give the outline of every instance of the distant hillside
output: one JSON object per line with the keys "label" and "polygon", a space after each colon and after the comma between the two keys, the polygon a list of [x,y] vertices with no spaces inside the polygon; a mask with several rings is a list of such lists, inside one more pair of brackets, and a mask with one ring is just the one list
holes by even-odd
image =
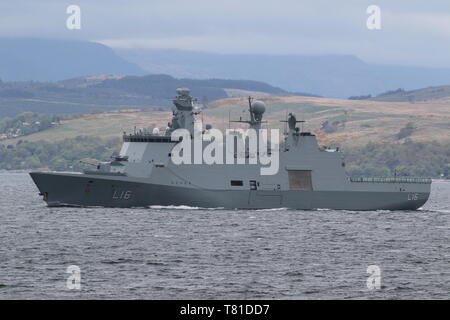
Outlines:
{"label": "distant hillside", "polygon": [[275,95],[287,94],[288,92],[284,90],[267,84],[262,82],[243,80],[233,80],[211,79],[206,80],[176,79],[167,75],[148,75],[143,77],[128,76],[120,79],[106,80],[92,87],[96,89],[110,89],[119,90],[124,92],[157,97],[168,99],[173,97],[177,88],[184,87],[188,87],[194,97],[200,98],[205,97],[209,100],[215,100],[228,97],[224,89],[229,88],[253,91],[262,92]]}
{"label": "distant hillside", "polygon": [[[446,142],[450,141],[450,101],[437,103],[384,102],[361,100],[346,100],[291,96],[261,96],[257,98],[266,102],[267,110],[263,118],[268,121],[267,126],[284,130],[285,124],[279,121],[285,118],[287,113],[292,112],[296,114],[298,119],[303,119],[307,122],[301,126],[307,131],[312,131],[316,134],[322,145],[350,147],[364,145],[369,142],[384,143],[403,143],[410,139],[414,141],[439,141]],[[141,111],[117,111],[86,116],[70,120],[63,120],[59,126],[24,137],[1,141],[0,144],[13,144],[20,140],[35,141],[43,140],[48,141],[56,141],[81,135],[96,136],[104,138],[120,137],[123,131],[132,132],[134,127],[141,128],[157,127],[164,130],[171,116],[171,112],[167,110],[145,110]],[[225,129],[229,126],[228,117],[235,120],[246,117],[247,103],[246,98],[235,98],[214,101],[209,104],[209,108],[203,111],[203,122],[211,124],[216,128]]]}
{"label": "distant hillside", "polygon": [[99,73],[113,73],[129,75],[141,75],[145,73],[140,67],[121,58],[110,48],[102,44],[84,41],[74,41],[58,40],[21,38],[23,39],[0,38],[0,78],[4,81],[53,81]]}
{"label": "distant hillside", "polygon": [[140,66],[148,72],[168,74],[177,77],[204,78],[247,79],[263,81],[283,88],[292,92],[307,92],[329,97],[346,98],[352,96],[372,94],[373,96],[394,88],[404,88],[408,90],[432,86],[450,84],[450,69],[440,69],[386,65],[379,65],[367,63],[352,55],[275,55],[253,54],[220,54],[170,49],[114,49],[120,56]]}
{"label": "distant hillside", "polygon": [[405,102],[415,103],[418,102],[431,102],[444,99],[450,100],[450,86],[439,86],[437,87],[432,87],[420,89],[415,90],[407,91],[403,89],[399,89],[386,92],[379,95],[370,99],[370,100],[379,101]]}
{"label": "distant hillside", "polygon": [[55,82],[0,82],[0,117],[13,116],[28,111],[46,114],[81,114],[101,112],[110,110],[127,109],[169,108],[171,104],[170,99],[174,98],[176,88],[183,87],[190,88],[193,96],[199,99],[199,103],[205,103],[209,101],[231,97],[266,94],[275,95],[289,95],[290,93],[282,89],[257,81],[212,79],[208,80],[178,79],[165,75],[130,76],[106,75],[103,74],[76,78]]}
{"label": "distant hillside", "polygon": [[[217,79],[252,80],[272,86],[281,88],[295,94],[304,96],[312,94],[329,97],[346,98],[352,96],[375,95],[397,88],[412,90],[424,87],[450,85],[450,69],[440,69],[383,65],[367,63],[352,55],[276,55],[254,54],[220,54],[170,49],[114,49],[99,43],[84,41],[19,38],[0,38],[0,79],[4,81],[56,81],[87,76],[94,74],[112,74],[130,76],[141,76],[147,73],[156,74],[166,74],[179,79]],[[265,92],[272,89],[262,89],[258,83],[257,88],[245,88],[245,90]],[[225,89],[225,82],[210,86]],[[133,82],[131,78],[124,82]],[[269,94],[278,94],[270,90]]]}

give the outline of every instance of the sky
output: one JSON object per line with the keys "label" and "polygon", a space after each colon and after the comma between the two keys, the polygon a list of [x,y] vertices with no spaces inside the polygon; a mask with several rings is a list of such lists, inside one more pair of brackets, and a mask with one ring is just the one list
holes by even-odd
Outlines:
{"label": "sky", "polygon": [[[38,0],[0,0],[0,37],[24,37],[86,40],[100,42],[112,47],[127,48],[172,48],[224,53],[295,54],[351,54],[371,63],[409,65],[435,67],[450,67],[450,0],[341,0],[337,1],[311,0],[150,0]],[[81,10],[81,30],[70,30],[65,26],[69,15],[65,12],[69,5],[78,5]],[[368,30],[366,23],[369,15],[366,11],[371,4],[380,7],[381,30]]]}

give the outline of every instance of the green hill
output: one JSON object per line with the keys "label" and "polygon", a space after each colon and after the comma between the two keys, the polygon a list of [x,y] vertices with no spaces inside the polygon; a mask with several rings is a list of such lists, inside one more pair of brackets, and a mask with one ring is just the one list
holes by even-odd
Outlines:
{"label": "green hill", "polygon": [[258,94],[285,95],[290,93],[262,82],[242,80],[226,80],[216,79],[204,80],[178,79],[165,75],[131,76],[109,75],[94,75],[55,82],[0,82],[0,118],[7,116],[11,117],[24,112],[31,112],[49,114],[81,114],[94,113],[124,109],[170,108],[171,102],[177,87],[189,87],[193,95],[199,98],[199,102],[204,104],[210,101],[235,96],[237,89],[242,97],[249,92]]}

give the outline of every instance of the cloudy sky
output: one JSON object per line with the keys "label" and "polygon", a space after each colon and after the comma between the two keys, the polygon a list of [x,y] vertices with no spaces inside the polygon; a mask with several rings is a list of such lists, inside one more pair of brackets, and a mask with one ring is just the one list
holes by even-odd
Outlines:
{"label": "cloudy sky", "polygon": [[[75,39],[97,41],[115,47],[174,48],[227,53],[306,54],[354,54],[366,61],[378,63],[442,67],[450,67],[450,0],[342,0],[338,1],[312,0],[110,0],[41,0],[37,1],[23,0],[1,0],[0,5],[0,37],[29,37]],[[66,25],[67,15],[66,8],[74,4],[81,8],[81,30],[67,30]],[[369,16],[366,12],[368,5],[378,5],[381,10],[381,30],[369,30],[366,26],[366,21]]]}

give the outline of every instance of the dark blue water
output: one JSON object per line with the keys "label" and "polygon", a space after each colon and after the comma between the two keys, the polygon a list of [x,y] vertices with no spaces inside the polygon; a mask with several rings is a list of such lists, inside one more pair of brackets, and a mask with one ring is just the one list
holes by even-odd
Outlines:
{"label": "dark blue water", "polygon": [[[450,183],[440,182],[433,183],[431,198],[421,211],[395,211],[360,212],[324,210],[317,211],[275,210],[240,211],[187,208],[114,209],[94,208],[46,208],[28,175],[8,173],[0,176],[0,299],[56,298],[195,299],[341,299],[345,298],[368,299],[376,298],[389,299],[450,299]],[[81,290],[71,290],[66,287],[68,265],[78,265],[81,270]],[[368,265],[378,265],[381,270],[381,289],[369,290],[366,285]]]}

